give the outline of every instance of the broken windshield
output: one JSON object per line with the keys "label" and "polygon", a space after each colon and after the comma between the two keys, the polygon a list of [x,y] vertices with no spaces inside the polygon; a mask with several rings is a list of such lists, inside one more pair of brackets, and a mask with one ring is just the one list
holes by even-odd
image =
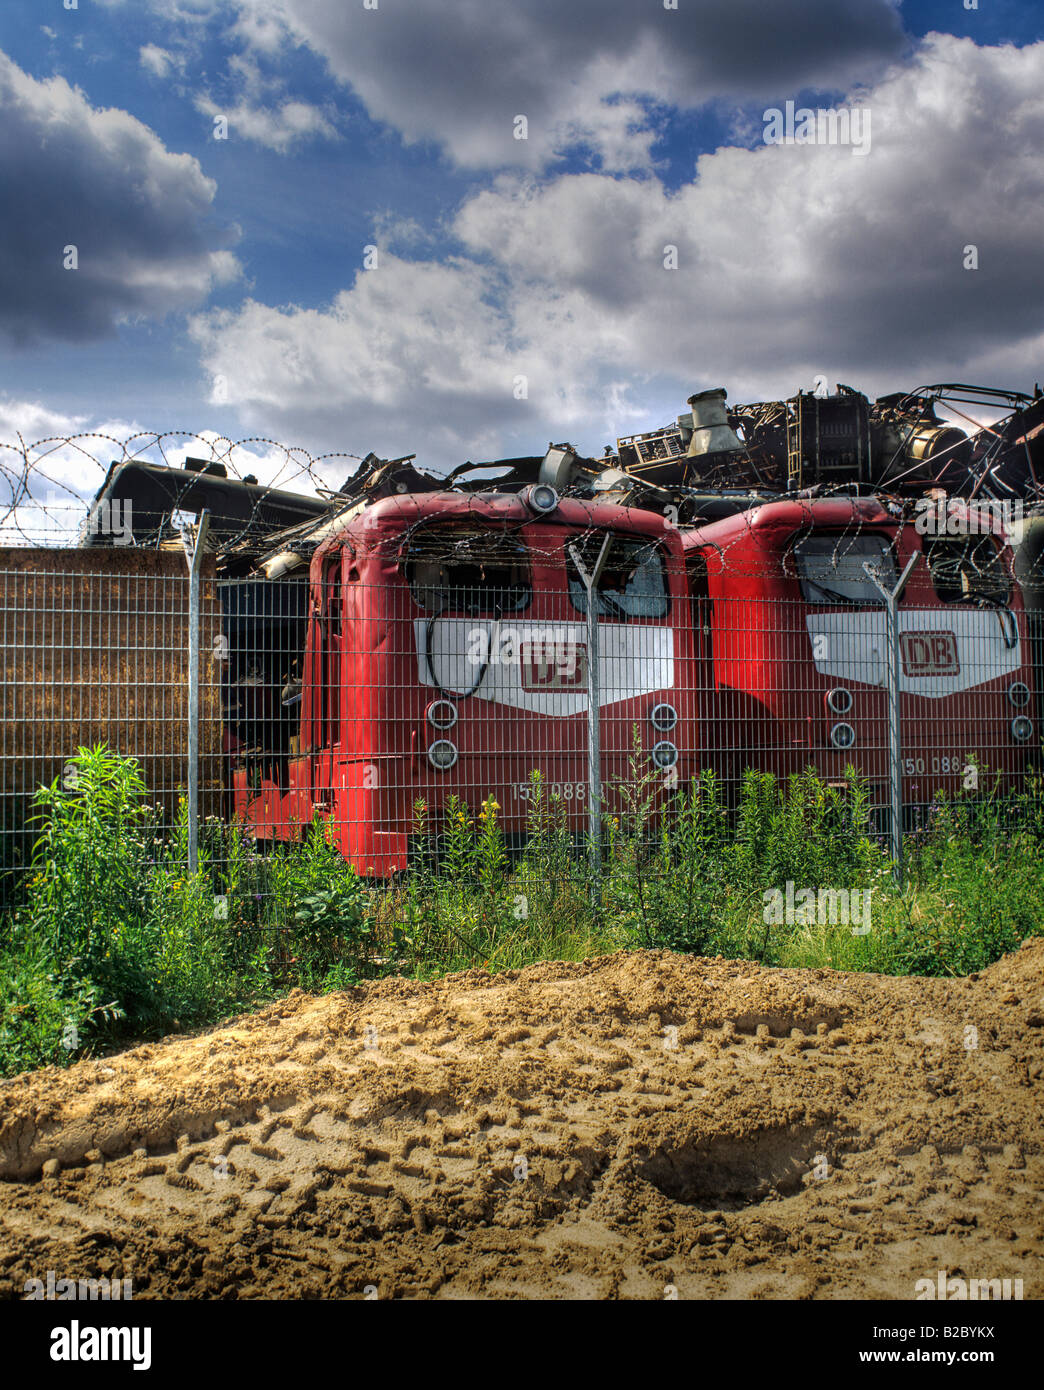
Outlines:
{"label": "broken windshield", "polygon": [[927,541],[924,547],[926,560],[934,589],[941,602],[957,604],[983,603],[998,606],[1006,606],[1010,598],[1010,587],[1000,551],[990,536],[968,535],[955,537],[946,536]]}
{"label": "broken windshield", "polygon": [[792,547],[803,598],[808,602],[836,604],[880,604],[883,600],[879,589],[864,568],[865,562],[874,565],[886,587],[893,588],[897,580],[895,559],[887,537],[870,533],[858,535],[815,535],[802,537]]}
{"label": "broken windshield", "polygon": [[415,602],[428,613],[462,612],[475,615],[517,612],[529,605],[531,591],[528,555],[523,544],[515,538],[496,531],[476,531],[447,526],[427,527],[413,539],[405,568],[406,577]]}
{"label": "broken windshield", "polygon": [[[662,556],[654,544],[644,539],[614,536],[598,584],[597,612],[599,616],[620,619],[658,619],[666,616],[669,604],[667,585]],[[575,542],[585,569],[590,573],[596,564],[606,532],[592,532]],[[577,611],[587,615],[587,592],[567,548],[567,570],[570,598]]]}

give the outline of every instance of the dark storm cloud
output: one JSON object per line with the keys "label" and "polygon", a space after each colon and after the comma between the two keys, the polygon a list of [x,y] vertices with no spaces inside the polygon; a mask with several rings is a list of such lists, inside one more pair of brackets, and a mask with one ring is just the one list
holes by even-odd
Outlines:
{"label": "dark storm cloud", "polygon": [[[228,251],[216,250],[206,225],[215,188],[192,157],[170,153],[152,131],[124,111],[94,109],[83,94],[60,78],[38,83],[0,53],[0,184],[7,194],[0,226],[0,335],[20,344],[43,338],[83,341],[106,335],[120,319],[198,305],[215,283],[234,276],[238,266]],[[65,269],[69,247],[75,247],[78,269]]]}
{"label": "dark storm cloud", "polygon": [[[614,106],[603,99],[617,93],[690,108],[719,97],[735,101],[788,96],[805,87],[837,90],[874,77],[901,52],[905,38],[896,8],[889,0],[806,0],[801,6],[755,0],[679,0],[678,10],[666,10],[660,0],[455,0],[417,0],[370,9],[338,0],[244,0],[240,31],[254,45],[276,47],[282,24],[324,58],[336,77],[352,86],[373,116],[390,124],[409,141],[435,140],[461,165],[475,167],[518,164],[536,169],[575,142],[592,145],[609,167],[632,168],[648,159],[649,137],[635,137],[647,120],[641,106],[629,101]],[[528,116],[529,139],[516,140],[511,122],[517,113]]]}

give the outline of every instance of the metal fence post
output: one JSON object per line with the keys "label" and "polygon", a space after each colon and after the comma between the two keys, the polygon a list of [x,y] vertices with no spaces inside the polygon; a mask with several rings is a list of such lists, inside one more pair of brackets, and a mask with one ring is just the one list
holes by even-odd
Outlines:
{"label": "metal fence post", "polygon": [[187,793],[188,815],[188,875],[193,876],[198,869],[199,813],[199,737],[200,695],[199,684],[201,600],[201,571],[209,520],[209,511],[203,510],[200,515],[191,552],[186,554],[189,563],[188,662],[188,778]]}
{"label": "metal fence post", "polygon": [[902,808],[900,696],[901,662],[898,603],[920,552],[915,552],[908,562],[894,589],[890,590],[882,582],[878,567],[870,562],[864,562],[863,568],[879,589],[885,600],[887,656],[885,666],[888,712],[890,764],[890,842],[894,876],[899,886],[903,884],[902,845]]}
{"label": "metal fence post", "polygon": [[571,545],[567,548],[586,591],[588,717],[587,723],[588,787],[589,806],[588,821],[588,850],[590,866],[596,883],[601,871],[601,824],[599,672],[597,589],[612,541],[612,535],[606,533],[592,571],[588,574],[577,546]]}

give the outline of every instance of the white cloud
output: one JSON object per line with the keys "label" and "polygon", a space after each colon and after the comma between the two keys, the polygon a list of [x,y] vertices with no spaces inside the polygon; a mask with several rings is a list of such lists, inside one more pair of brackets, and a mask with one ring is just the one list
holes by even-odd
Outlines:
{"label": "white cloud", "polygon": [[[841,146],[725,148],[700,159],[695,180],[672,194],[656,180],[573,174],[542,183],[506,175],[462,205],[454,226],[467,254],[442,264],[383,255],[379,270],[359,273],[325,311],[251,303],[192,323],[207,369],[227,377],[230,401],[255,428],[390,454],[416,449],[424,463],[446,463],[503,452],[536,452],[568,431],[587,449],[677,409],[693,389],[726,383],[734,400],[789,394],[821,372],[874,393],[932,380],[994,378],[1024,387],[1039,373],[1044,276],[1039,254],[1039,208],[1044,197],[1044,46],[980,48],[967,40],[932,35],[908,66],[894,68],[859,98],[873,113],[873,151],[860,159]],[[978,244],[980,270],[963,269],[963,247]],[[679,270],[664,270],[664,250],[678,248]],[[518,376],[528,380],[528,400],[514,399]],[[654,409],[641,421],[637,401]]]}
{"label": "white cloud", "polygon": [[[324,58],[335,77],[350,85],[373,117],[397,129],[408,143],[436,140],[461,167],[542,169],[571,145],[589,145],[606,169],[626,171],[647,166],[654,131],[637,97],[690,109],[721,97],[737,99],[849,85],[855,78],[872,76],[901,49],[902,30],[894,0],[808,0],[800,6],[766,6],[763,0],[685,0],[673,11],[649,0],[569,0],[454,0],[416,0],[369,10],[337,0],[240,0],[240,31],[245,39],[272,47],[272,33],[279,25]],[[519,113],[529,119],[528,141],[515,139],[513,121]]]}
{"label": "white cloud", "polygon": [[[276,62],[292,46],[305,46],[322,59],[336,79],[354,92],[372,117],[399,132],[406,143],[433,142],[462,168],[544,170],[569,149],[587,148],[600,168],[621,172],[646,169],[657,130],[650,104],[690,109],[721,99],[736,101],[791,97],[803,88],[838,89],[875,77],[905,44],[897,0],[805,0],[800,6],[766,5],[764,0],[684,0],[672,11],[655,0],[452,0],[389,0],[369,10],[358,0],[197,0],[188,8],[174,0],[148,0],[169,24],[196,29],[201,16],[225,21],[246,52]],[[515,117],[523,114],[529,122],[528,139],[516,139]]]}
{"label": "white cloud", "polygon": [[[479,266],[465,262],[411,263],[384,252],[375,271],[360,270],[353,288],[340,293],[327,311],[290,308],[279,311],[251,301],[237,311],[224,311],[194,320],[191,330],[202,346],[208,373],[223,377],[229,400],[269,420],[277,438],[320,438],[363,455],[378,431],[387,453],[410,452],[420,415],[427,437],[452,452],[477,429],[492,442],[495,432],[488,424],[511,398],[512,378],[522,357],[508,345],[512,325],[490,303],[496,279]],[[476,403],[486,403],[477,416]]]}
{"label": "white cloud", "polygon": [[283,154],[296,143],[314,138],[337,139],[338,132],[325,113],[312,103],[294,99],[286,95],[286,82],[280,77],[263,70],[253,51],[233,54],[227,63],[227,73],[220,90],[230,96],[225,101],[213,90],[202,92],[195,99],[195,108],[212,119],[221,115],[228,121],[228,138],[243,138]]}
{"label": "white cloud", "polygon": [[143,45],[139,50],[139,59],[140,65],[150,71],[158,78],[165,78],[174,67],[179,66],[178,61],[173,53],[154,44]]}
{"label": "white cloud", "polygon": [[231,107],[223,107],[210,97],[202,96],[196,99],[196,108],[211,119],[222,114],[227,118],[230,138],[239,136],[281,153],[285,152],[296,142],[315,137],[335,138],[338,133],[317,107],[300,101],[287,100],[276,106],[266,107],[241,100]]}

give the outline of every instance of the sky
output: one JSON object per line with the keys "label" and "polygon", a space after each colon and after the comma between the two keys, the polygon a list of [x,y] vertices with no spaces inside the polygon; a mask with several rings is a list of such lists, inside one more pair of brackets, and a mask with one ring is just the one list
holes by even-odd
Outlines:
{"label": "sky", "polygon": [[[215,439],[253,440],[232,457],[241,469],[295,487],[307,455],[335,486],[369,450],[440,472],[464,461],[542,453],[552,439],[596,455],[620,436],[666,424],[694,391],[725,385],[732,401],[782,398],[824,376],[874,395],[944,380],[1033,389],[1044,354],[1044,6],[996,0],[408,0],[5,0],[0,26],[0,444],[47,456],[46,486],[89,493],[130,435],[171,434],[171,462]],[[772,111],[843,112],[840,139],[772,141]],[[94,433],[104,437],[55,451],[37,440]],[[0,467],[12,478],[18,460],[0,446]]]}

